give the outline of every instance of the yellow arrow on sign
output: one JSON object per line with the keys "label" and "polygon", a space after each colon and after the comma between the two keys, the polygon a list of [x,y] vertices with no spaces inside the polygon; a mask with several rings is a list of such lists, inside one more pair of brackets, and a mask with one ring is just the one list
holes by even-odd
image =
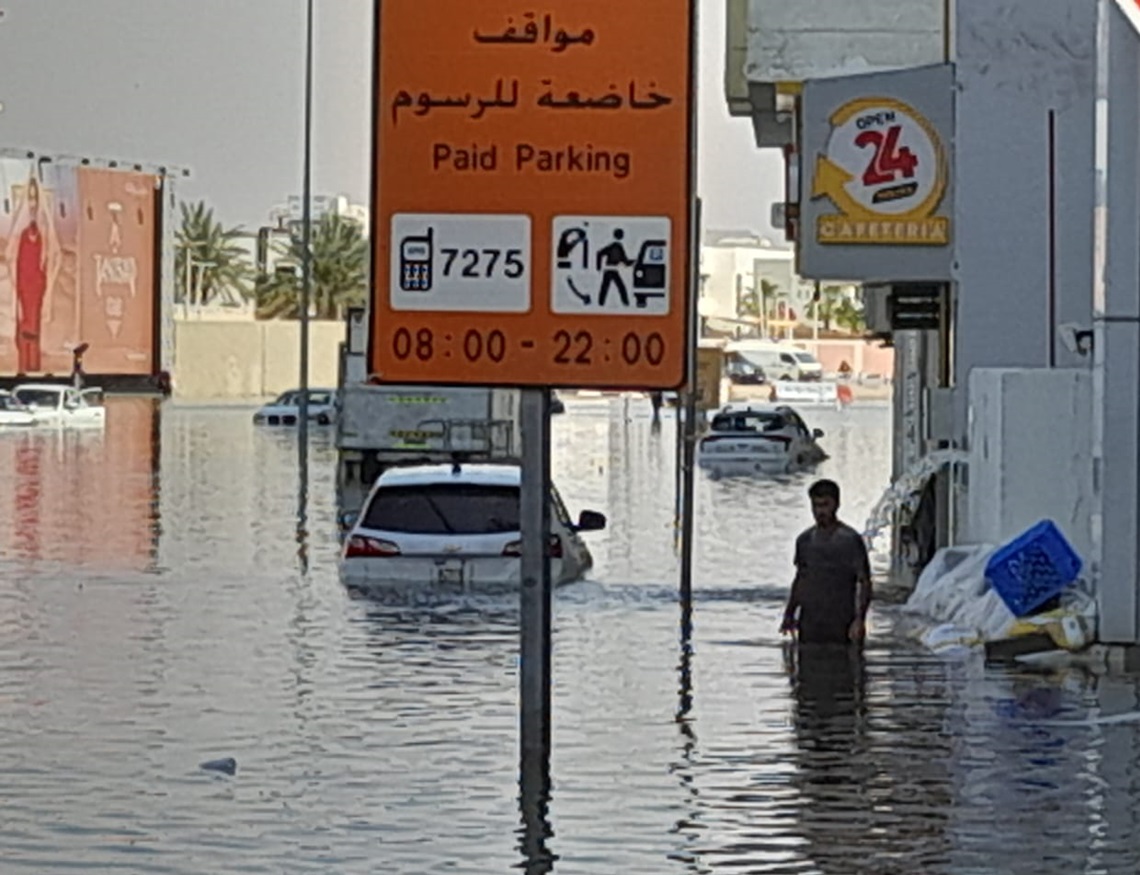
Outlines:
{"label": "yellow arrow on sign", "polygon": [[847,192],[846,185],[854,180],[854,176],[824,155],[818,155],[813,182],[813,199],[827,196],[843,214],[852,219],[874,219],[875,214],[863,207]]}

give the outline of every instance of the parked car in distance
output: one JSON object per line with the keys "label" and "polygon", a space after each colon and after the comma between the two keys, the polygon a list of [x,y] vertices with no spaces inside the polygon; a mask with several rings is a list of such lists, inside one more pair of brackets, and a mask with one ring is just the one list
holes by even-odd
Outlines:
{"label": "parked car in distance", "polygon": [[[520,492],[521,468],[512,464],[403,465],[387,470],[377,479],[358,514],[346,514],[341,522],[347,533],[341,549],[340,569],[343,583],[350,588],[393,585],[481,593],[517,590],[521,576]],[[552,582],[556,587],[582,579],[594,562],[580,533],[604,529],[606,520],[603,514],[586,510],[573,522],[556,488],[551,487],[551,530],[549,550]]]}
{"label": "parked car in distance", "polygon": [[790,343],[752,339],[744,339],[730,342],[726,347],[726,354],[743,359],[762,370],[767,380],[804,381],[820,381],[823,376],[823,366],[813,354],[795,346]]}
{"label": "parked car in distance", "polygon": [[15,403],[33,416],[36,426],[55,426],[67,428],[99,428],[105,426],[106,410],[102,402],[103,389],[96,387],[79,390],[68,384],[20,384],[11,392]]}
{"label": "parked car in distance", "polygon": [[762,385],[767,381],[764,369],[758,364],[738,353],[732,353],[727,358],[725,365],[725,373],[733,384],[740,385]]}
{"label": "parked car in distance", "polygon": [[36,421],[34,415],[9,392],[4,390],[0,390],[0,427],[27,427],[35,425]]}
{"label": "parked car in distance", "polygon": [[[255,425],[296,426],[299,420],[299,409],[301,398],[300,390],[290,390],[259,409],[252,418]],[[331,425],[337,420],[337,393],[335,389],[319,388],[308,389],[308,420],[319,425]]]}
{"label": "parked car in distance", "polygon": [[810,430],[795,410],[787,405],[746,402],[734,402],[726,405],[712,416],[709,430],[698,444],[698,464],[716,474],[747,473],[754,472],[779,474],[792,473],[812,467],[828,457],[817,441],[825,435],[821,429]]}

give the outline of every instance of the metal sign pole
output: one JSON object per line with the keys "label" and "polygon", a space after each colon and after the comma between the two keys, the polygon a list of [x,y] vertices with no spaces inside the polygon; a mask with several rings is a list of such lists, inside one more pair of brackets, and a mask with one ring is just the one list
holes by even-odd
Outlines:
{"label": "metal sign pole", "polygon": [[548,543],[550,528],[550,464],[549,391],[544,388],[528,388],[521,391],[520,406],[522,453],[520,516],[522,542],[520,612],[520,729],[521,776],[524,788],[544,785],[548,768],[551,740],[550,724],[551,704],[551,586]]}
{"label": "metal sign pole", "polygon": [[[693,552],[695,445],[697,437],[697,410],[698,388],[696,384],[697,374],[699,268],[699,258],[693,258],[690,275],[687,279],[689,284],[689,346],[686,367],[686,388],[683,395],[683,422],[677,426],[684,431],[681,446],[682,505],[681,510],[680,596],[682,608],[682,635],[687,637],[691,627],[692,599],[692,566]],[[695,204],[691,246],[696,250],[700,237],[701,217],[701,203],[698,198]]]}

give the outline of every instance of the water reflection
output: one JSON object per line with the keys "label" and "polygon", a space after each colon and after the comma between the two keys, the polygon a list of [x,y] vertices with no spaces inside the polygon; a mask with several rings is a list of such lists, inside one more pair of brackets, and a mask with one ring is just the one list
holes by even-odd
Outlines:
{"label": "water reflection", "polygon": [[0,493],[10,500],[0,502],[0,557],[16,561],[24,568],[44,563],[81,567],[106,572],[147,570],[156,563],[160,521],[158,511],[161,445],[159,402],[149,398],[124,398],[110,401],[107,421],[103,429],[72,429],[53,427],[0,431]]}
{"label": "water reflection", "polygon": [[806,645],[784,649],[794,703],[792,723],[795,742],[791,761],[795,768],[790,784],[798,793],[796,808],[797,833],[806,841],[801,852],[823,873],[851,873],[850,851],[836,836],[870,834],[870,813],[864,801],[867,761],[864,654],[861,649],[846,646]]}
{"label": "water reflection", "polygon": [[[678,667],[678,705],[675,719],[680,735],[679,758],[671,765],[670,770],[678,779],[688,799],[685,814],[677,820],[670,831],[674,835],[692,837],[692,832],[698,829],[699,793],[694,781],[693,768],[698,742],[693,714],[693,653],[691,612],[683,605],[680,656]],[[701,872],[697,856],[688,849],[687,845],[669,854],[669,859],[683,864],[688,871]]]}
{"label": "water reflection", "polygon": [[296,517],[297,525],[296,535],[297,545],[297,555],[301,576],[307,575],[309,570],[309,540],[308,517],[309,479],[309,456],[310,442],[306,440],[297,440],[298,450],[298,492]]}
{"label": "water reflection", "polygon": [[524,764],[520,781],[520,797],[521,827],[519,831],[519,849],[522,860],[520,867],[527,875],[543,875],[553,871],[558,858],[549,847],[548,842],[555,835],[549,820],[551,797],[551,783],[549,759],[543,758],[536,762]]}

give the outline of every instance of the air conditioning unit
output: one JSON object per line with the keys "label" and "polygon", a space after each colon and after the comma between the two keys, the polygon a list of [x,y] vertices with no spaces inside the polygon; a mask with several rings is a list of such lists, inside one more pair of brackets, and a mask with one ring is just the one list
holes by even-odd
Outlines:
{"label": "air conditioning unit", "polygon": [[892,336],[891,313],[891,301],[893,288],[891,284],[864,284],[863,289],[864,320],[868,334],[873,337],[881,339],[888,339]]}

